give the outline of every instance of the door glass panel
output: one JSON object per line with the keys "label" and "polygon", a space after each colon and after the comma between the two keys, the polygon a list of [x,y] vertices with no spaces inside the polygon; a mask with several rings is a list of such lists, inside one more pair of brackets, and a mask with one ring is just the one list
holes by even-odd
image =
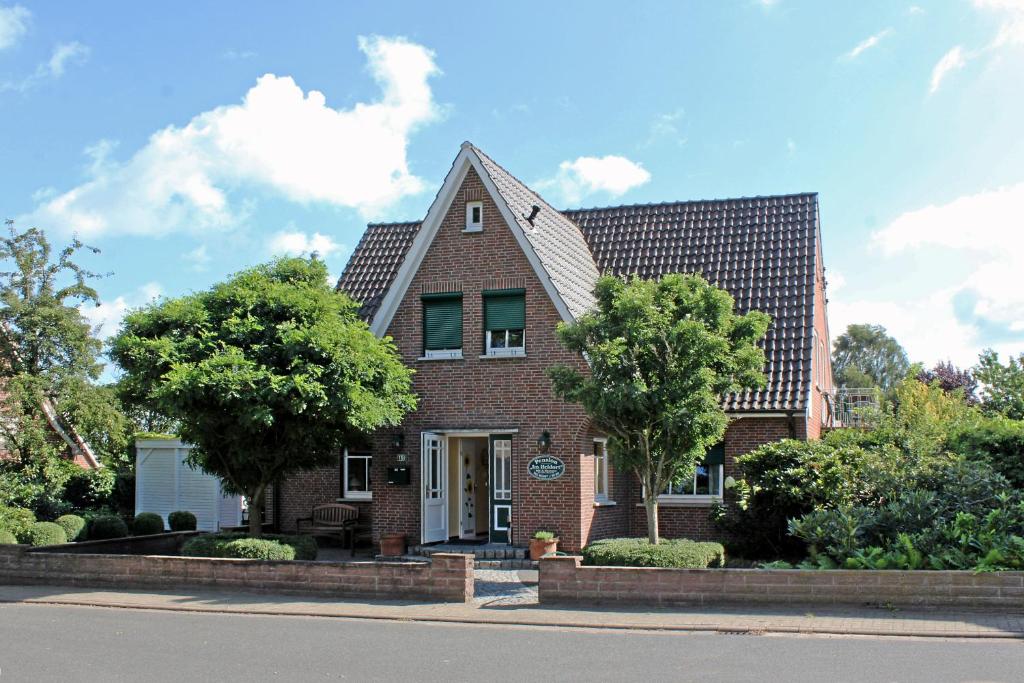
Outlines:
{"label": "door glass panel", "polygon": [[495,439],[493,443],[494,453],[494,475],[495,479],[494,492],[494,498],[500,500],[511,500],[511,440],[503,439]]}

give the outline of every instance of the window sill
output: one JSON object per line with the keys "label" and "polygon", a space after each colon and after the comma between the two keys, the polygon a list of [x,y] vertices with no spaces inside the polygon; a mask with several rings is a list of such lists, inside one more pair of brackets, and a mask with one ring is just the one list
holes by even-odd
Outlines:
{"label": "window sill", "polygon": [[[721,496],[694,495],[696,496],[660,496],[657,504],[661,507],[710,507],[715,504],[723,502]],[[643,507],[643,503],[637,503],[638,507]]]}
{"label": "window sill", "polygon": [[425,355],[417,358],[417,361],[442,361],[463,360],[463,356],[461,352],[457,354],[445,355],[434,355],[436,356]]}
{"label": "window sill", "polygon": [[506,353],[489,353],[480,355],[480,359],[499,359],[522,358],[526,357],[525,350],[520,352]]}
{"label": "window sill", "polygon": [[613,507],[617,505],[617,501],[605,500],[596,500],[592,503],[594,508],[609,507]]}
{"label": "window sill", "polygon": [[372,494],[368,494],[364,496],[354,496],[350,494],[348,497],[342,497],[336,498],[336,502],[341,503],[349,503],[368,502],[372,502]]}
{"label": "window sill", "polygon": [[475,228],[464,228],[461,233],[467,234],[471,234],[480,233],[484,232],[482,227]]}

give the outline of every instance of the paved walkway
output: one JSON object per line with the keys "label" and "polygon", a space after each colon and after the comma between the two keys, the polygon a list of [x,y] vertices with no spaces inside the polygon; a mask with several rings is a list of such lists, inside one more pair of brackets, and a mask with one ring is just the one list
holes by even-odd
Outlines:
{"label": "paved walkway", "polygon": [[27,586],[0,586],[0,602],[33,603],[205,612],[332,617],[531,626],[759,634],[770,633],[1024,639],[1024,614],[869,609],[865,608],[819,609],[776,608],[632,609],[613,608],[569,609],[536,605],[528,595],[534,589],[510,578],[483,575],[481,592],[471,604],[452,604],[385,601],[309,599],[253,594],[206,592],[127,592],[65,587]]}

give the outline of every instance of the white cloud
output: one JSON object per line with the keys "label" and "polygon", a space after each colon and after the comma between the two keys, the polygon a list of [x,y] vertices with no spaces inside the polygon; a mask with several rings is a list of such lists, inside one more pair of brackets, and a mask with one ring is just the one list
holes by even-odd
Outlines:
{"label": "white cloud", "polygon": [[881,40],[888,36],[893,32],[893,28],[886,28],[860,42],[851,50],[843,55],[843,59],[848,60],[854,60],[862,53],[878,45]]}
{"label": "white cloud", "polygon": [[57,44],[47,62],[40,63],[32,73],[19,80],[0,82],[0,92],[12,90],[22,92],[28,91],[46,81],[58,79],[64,75],[68,65],[73,63],[80,64],[86,61],[91,51],[89,47],[78,42]]}
{"label": "white cloud", "polygon": [[104,302],[97,306],[90,304],[83,304],[79,308],[84,317],[88,320],[99,338],[105,340],[116,333],[125,314],[129,311],[152,302],[163,295],[163,289],[159,283],[149,282],[130,294],[118,296],[114,300]]}
{"label": "white cloud", "polygon": [[836,294],[845,287],[847,281],[844,275],[840,271],[830,268],[827,276],[828,294],[832,295]]}
{"label": "white cloud", "polygon": [[1024,45],[1024,0],[973,0],[976,8],[1002,13],[1003,18],[996,36],[991,45],[996,48],[1008,45]]}
{"label": "white cloud", "polygon": [[789,156],[793,156],[796,152],[797,148],[796,142],[791,138],[787,138],[786,142],[786,146]]}
{"label": "white cloud", "polygon": [[27,32],[31,14],[27,9],[19,5],[8,7],[0,7],[0,50],[8,49],[15,46],[22,36]]}
{"label": "white cloud", "polygon": [[929,92],[933,93],[938,90],[943,80],[952,72],[960,69],[964,67],[966,63],[966,59],[965,54],[961,46],[956,46],[950,50],[938,61],[933,69],[930,82]]}
{"label": "white cloud", "polygon": [[906,14],[913,16],[918,15],[922,15],[927,12],[921,7],[917,5],[911,5],[906,9]]}
{"label": "white cloud", "polygon": [[322,259],[327,257],[333,253],[344,250],[344,246],[336,242],[330,237],[317,232],[311,235],[295,230],[285,230],[272,235],[269,245],[269,250],[272,255],[290,255],[297,256],[315,253]]}
{"label": "white cloud", "polygon": [[247,60],[256,57],[258,53],[251,50],[240,50],[228,49],[222,55],[224,59],[235,61],[236,60]]}
{"label": "white cloud", "polygon": [[599,193],[604,193],[617,197],[636,187],[643,185],[650,180],[651,174],[638,163],[618,155],[609,155],[602,157],[580,157],[573,161],[562,161],[555,177],[534,183],[538,189],[553,188],[560,194],[563,200],[569,203],[579,202],[584,196]]}
{"label": "white cloud", "polygon": [[660,141],[666,140],[682,147],[687,141],[687,137],[679,130],[680,122],[685,118],[685,111],[682,107],[670,113],[658,114],[650,126],[648,138],[643,146],[650,146]]}
{"label": "white cloud", "polygon": [[184,254],[183,258],[192,264],[193,269],[199,271],[203,271],[212,259],[208,253],[207,245],[201,244],[194,249]]}
{"label": "white cloud", "polygon": [[88,237],[103,234],[157,235],[188,231],[199,233],[238,226],[248,216],[261,189],[296,202],[314,202],[355,209],[372,216],[401,198],[420,192],[425,183],[409,171],[406,152],[412,132],[440,117],[428,80],[440,72],[429,49],[400,38],[359,38],[359,47],[367,57],[369,70],[383,91],[380,100],[342,109],[331,109],[321,91],[303,91],[291,77],[268,74],[259,78],[240,104],[222,106],[197,115],[182,128],[172,125],[153,134],[147,144],[122,163],[105,159],[86,182],[38,206],[28,220],[42,227],[65,229]]}
{"label": "white cloud", "polygon": [[960,364],[972,364],[983,346],[992,346],[1005,352],[1024,350],[1024,332],[1019,324],[1024,318],[1024,289],[1013,286],[1024,270],[1024,233],[1020,229],[1020,216],[1024,214],[1024,187],[1023,183],[957,198],[944,204],[932,205],[904,213],[873,235],[872,245],[888,257],[911,255],[919,265],[952,253],[973,269],[966,277],[949,275],[939,266],[926,274],[935,293],[920,299],[855,301],[834,297],[830,309],[833,333],[838,334],[849,322],[867,322],[883,324],[906,346],[913,359],[930,363],[948,358]]}

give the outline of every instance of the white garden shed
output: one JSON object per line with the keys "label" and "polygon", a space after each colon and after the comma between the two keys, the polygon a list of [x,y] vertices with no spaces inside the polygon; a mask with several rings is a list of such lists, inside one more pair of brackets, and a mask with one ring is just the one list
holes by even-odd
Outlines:
{"label": "white garden shed", "polygon": [[136,480],[135,513],[150,512],[161,515],[166,525],[168,515],[175,511],[189,511],[197,517],[197,529],[207,531],[216,531],[224,527],[238,526],[242,524],[243,502],[241,496],[227,496],[222,491],[220,479],[199,469],[192,469],[186,461],[191,446],[176,439],[141,439],[136,441]]}

